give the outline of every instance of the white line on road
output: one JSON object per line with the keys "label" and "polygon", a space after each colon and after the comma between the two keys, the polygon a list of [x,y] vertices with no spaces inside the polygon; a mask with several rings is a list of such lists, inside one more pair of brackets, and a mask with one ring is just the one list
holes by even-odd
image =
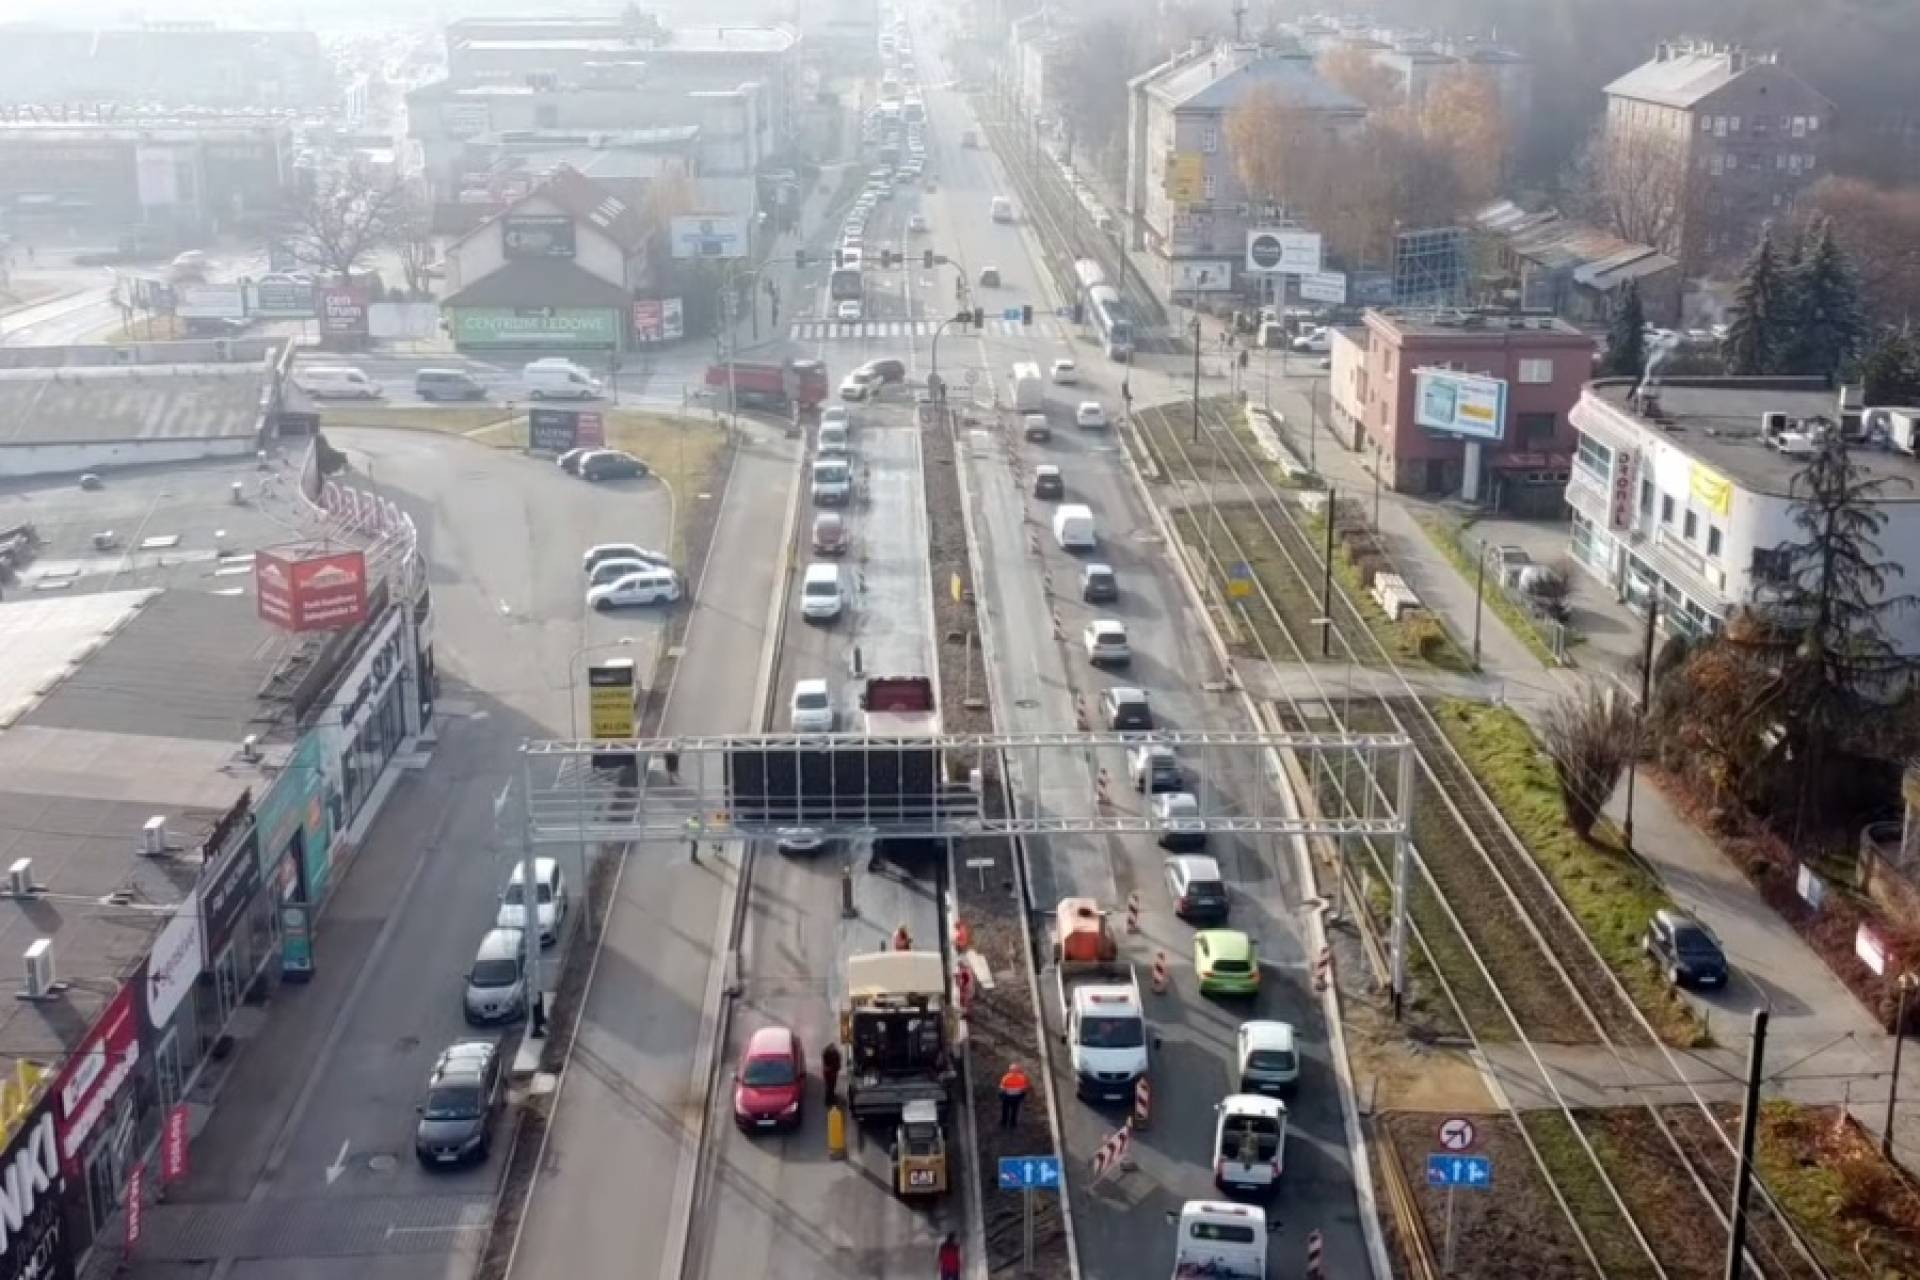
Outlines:
{"label": "white line on road", "polygon": [[350,1146],[350,1140],[343,1140],[340,1150],[334,1162],[325,1168],[325,1174],[326,1183],[330,1186],[344,1173]]}
{"label": "white line on road", "polygon": [[389,1239],[401,1235],[426,1234],[487,1230],[488,1223],[483,1222],[407,1227],[389,1225],[385,1230],[385,1236]]}

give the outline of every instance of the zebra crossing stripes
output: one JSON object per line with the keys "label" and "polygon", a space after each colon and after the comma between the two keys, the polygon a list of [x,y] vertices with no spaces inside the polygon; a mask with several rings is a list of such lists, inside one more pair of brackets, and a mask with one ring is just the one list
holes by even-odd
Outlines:
{"label": "zebra crossing stripes", "polygon": [[[931,337],[941,325],[939,320],[884,320],[852,323],[825,321],[796,322],[790,326],[790,339],[794,341],[843,341],[878,338]],[[1058,323],[1047,321],[1028,326],[1016,321],[997,317],[987,320],[984,332],[1001,336],[1036,336],[1063,341],[1066,332]],[[948,326],[949,337],[966,331],[957,326]]]}

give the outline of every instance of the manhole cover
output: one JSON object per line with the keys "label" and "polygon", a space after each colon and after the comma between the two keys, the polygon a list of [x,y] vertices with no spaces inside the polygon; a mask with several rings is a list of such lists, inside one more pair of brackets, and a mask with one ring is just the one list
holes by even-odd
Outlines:
{"label": "manhole cover", "polygon": [[386,1173],[394,1171],[398,1165],[397,1157],[391,1154],[383,1153],[369,1157],[368,1166],[373,1172]]}
{"label": "manhole cover", "polygon": [[1015,704],[1018,709],[1035,709],[1039,704],[1038,699],[1027,698],[1016,700]]}

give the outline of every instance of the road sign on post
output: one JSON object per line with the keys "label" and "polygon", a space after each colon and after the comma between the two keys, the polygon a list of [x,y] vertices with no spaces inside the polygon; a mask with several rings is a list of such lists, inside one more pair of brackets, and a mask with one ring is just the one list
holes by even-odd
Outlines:
{"label": "road sign on post", "polygon": [[[1454,1268],[1454,1201],[1461,1186],[1473,1190],[1491,1190],[1493,1166],[1492,1157],[1481,1155],[1462,1155],[1449,1153],[1430,1153],[1427,1160],[1427,1180],[1430,1188],[1445,1188],[1447,1195],[1443,1257],[1443,1271],[1450,1274]],[[1441,1127],[1442,1141],[1457,1140],[1464,1136],[1470,1143],[1474,1136],[1472,1124],[1463,1120],[1449,1120]],[[1466,1131],[1464,1135],[1454,1128],[1456,1124],[1465,1124]]]}
{"label": "road sign on post", "polygon": [[1242,599],[1251,596],[1254,591],[1254,579],[1252,567],[1248,562],[1240,561],[1230,566],[1227,584],[1227,595],[1233,599]]}
{"label": "road sign on post", "polygon": [[1058,1190],[1061,1185],[1061,1162],[1057,1155],[1037,1156],[1001,1157],[999,1161],[999,1187],[1003,1190],[1022,1192],[1024,1217],[1023,1232],[1025,1271],[1030,1274],[1033,1269],[1034,1219],[1033,1192]]}
{"label": "road sign on post", "polygon": [[1464,1117],[1451,1117],[1442,1122],[1438,1131],[1439,1144],[1445,1151],[1453,1153],[1470,1151],[1477,1144],[1477,1130],[1471,1119]]}

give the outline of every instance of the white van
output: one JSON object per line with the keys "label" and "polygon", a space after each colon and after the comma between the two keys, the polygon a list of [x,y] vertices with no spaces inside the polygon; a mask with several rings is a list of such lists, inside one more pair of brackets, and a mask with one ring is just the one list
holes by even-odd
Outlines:
{"label": "white van", "polygon": [[359,368],[341,366],[312,366],[299,369],[293,380],[301,390],[315,398],[347,398],[374,399],[383,396],[382,388]]}
{"label": "white van", "polygon": [[1029,360],[1012,364],[1010,382],[1014,410],[1021,412],[1043,412],[1045,408],[1045,384],[1038,364]]}
{"label": "white van", "polygon": [[994,222],[1003,223],[1009,223],[1013,221],[1013,206],[1008,198],[996,196],[992,198],[991,207],[991,217]]}
{"label": "white van", "polygon": [[850,500],[852,489],[852,476],[850,464],[843,458],[818,459],[812,464],[811,495],[815,504],[822,506],[835,506],[846,505]]}
{"label": "white van", "polygon": [[849,439],[846,421],[823,421],[817,431],[817,453],[822,457],[846,456],[849,451]]}
{"label": "white van", "polygon": [[603,392],[602,384],[583,367],[568,361],[556,359],[543,359],[524,365],[522,376],[531,399],[592,399],[600,397]]}
{"label": "white van", "polygon": [[1093,512],[1085,504],[1065,504],[1056,509],[1053,517],[1052,528],[1056,542],[1062,549],[1073,550],[1093,549],[1098,542]]}
{"label": "white van", "polygon": [[834,619],[841,613],[844,603],[840,569],[836,564],[816,562],[807,567],[803,581],[801,600],[802,617],[810,621],[825,621]]}
{"label": "white van", "polygon": [[1173,1277],[1203,1274],[1226,1280],[1264,1280],[1267,1274],[1267,1240],[1279,1223],[1269,1223],[1262,1207],[1223,1201],[1186,1201],[1177,1215],[1169,1213],[1177,1228]]}

